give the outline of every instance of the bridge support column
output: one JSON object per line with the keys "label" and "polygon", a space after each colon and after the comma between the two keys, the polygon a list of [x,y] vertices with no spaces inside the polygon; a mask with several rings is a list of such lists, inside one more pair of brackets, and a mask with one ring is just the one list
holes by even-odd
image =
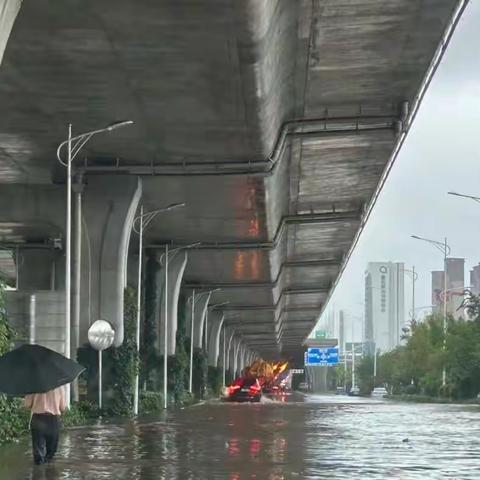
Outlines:
{"label": "bridge support column", "polygon": [[124,291],[126,284],[127,258],[133,220],[142,194],[142,185],[140,180],[134,177],[123,177],[115,176],[108,178],[103,176],[90,178],[83,193],[83,214],[85,226],[85,237],[82,243],[81,302],[86,308],[82,309],[80,322],[82,339],[86,341],[86,334],[91,323],[99,319],[109,321],[115,330],[114,345],[118,347],[122,344],[124,336],[123,324],[124,308]]}
{"label": "bridge support column", "polygon": [[0,65],[1,65],[3,57],[4,52],[14,23],[21,6],[23,0],[3,0],[0,4]]}
{"label": "bridge support column", "polygon": [[[202,348],[204,343],[204,332],[205,320],[207,312],[208,305],[210,298],[211,294],[209,293],[201,296],[202,297],[197,297],[198,299],[195,304],[194,319],[194,331],[193,342],[194,348]],[[190,338],[191,327],[191,323],[187,334]],[[190,320],[191,318],[191,309],[190,311]]]}
{"label": "bridge support column", "polygon": [[236,377],[237,371],[237,358],[240,340],[239,337],[233,336],[231,344],[230,352],[229,365],[229,369],[233,377]]}
{"label": "bridge support column", "polygon": [[245,344],[244,347],[242,351],[241,352],[241,371],[242,373],[244,369],[247,365],[247,361],[246,361],[248,350],[248,348]]}
{"label": "bridge support column", "polygon": [[220,344],[222,328],[224,320],[224,313],[214,311],[210,313],[208,321],[208,365],[214,367],[220,365],[219,359],[220,351]]}
{"label": "bridge support column", "polygon": [[159,273],[160,277],[160,287],[161,293],[160,312],[158,347],[162,355],[164,354],[164,345],[165,305],[165,300],[168,301],[167,338],[167,356],[175,355],[176,349],[176,338],[178,319],[178,303],[180,292],[180,288],[187,261],[188,254],[186,250],[180,250],[169,255],[168,268],[168,291],[165,293],[165,255],[161,256],[161,261],[162,267]]}
{"label": "bridge support column", "polygon": [[240,376],[241,374],[241,366],[240,364],[241,354],[240,354],[242,346],[242,342],[240,338],[238,340],[234,354],[234,368],[235,376]]}
{"label": "bridge support column", "polygon": [[[228,374],[233,375],[232,368],[232,355],[231,353],[233,349],[233,341],[235,330],[227,327],[225,330],[225,376],[228,377]],[[222,362],[223,360],[223,351],[222,353]]]}

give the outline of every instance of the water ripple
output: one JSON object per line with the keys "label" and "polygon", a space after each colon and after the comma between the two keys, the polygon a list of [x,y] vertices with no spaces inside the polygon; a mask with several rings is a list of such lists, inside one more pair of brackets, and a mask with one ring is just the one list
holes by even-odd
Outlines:
{"label": "water ripple", "polygon": [[167,417],[151,418],[117,424],[99,424],[86,428],[73,429],[63,434],[56,464],[46,467],[31,467],[28,441],[0,450],[0,479],[5,480],[113,480],[227,479],[231,480],[346,479],[457,480],[480,479],[480,408],[463,406],[404,404],[337,397],[311,397],[304,401],[284,403],[268,402],[241,405],[213,403],[169,413]]}

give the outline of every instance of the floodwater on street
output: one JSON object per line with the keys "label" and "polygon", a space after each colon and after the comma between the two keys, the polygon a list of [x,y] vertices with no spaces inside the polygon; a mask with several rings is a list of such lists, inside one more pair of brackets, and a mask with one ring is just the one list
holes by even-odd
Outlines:
{"label": "floodwater on street", "polygon": [[164,417],[125,423],[78,428],[63,432],[56,462],[52,465],[36,467],[32,466],[28,440],[0,449],[0,480],[100,480],[225,479],[229,480],[340,479],[480,479],[480,406],[413,404],[337,396],[310,396],[305,398],[296,397],[285,403],[266,399],[260,404],[233,404],[214,402],[170,412]]}

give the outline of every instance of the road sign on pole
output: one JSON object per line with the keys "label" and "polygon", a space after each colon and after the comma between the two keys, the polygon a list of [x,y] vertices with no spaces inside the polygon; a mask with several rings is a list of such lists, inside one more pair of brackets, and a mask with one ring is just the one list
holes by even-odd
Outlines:
{"label": "road sign on pole", "polygon": [[338,347],[324,348],[320,348],[310,347],[305,354],[305,365],[330,366],[337,365],[339,362],[339,354]]}

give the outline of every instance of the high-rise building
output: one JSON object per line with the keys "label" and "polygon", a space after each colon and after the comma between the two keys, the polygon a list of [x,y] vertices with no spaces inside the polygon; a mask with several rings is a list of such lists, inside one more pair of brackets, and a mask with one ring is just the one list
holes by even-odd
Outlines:
{"label": "high-rise building", "polygon": [[[451,315],[456,318],[463,317],[464,313],[461,307],[464,299],[464,268],[465,260],[462,258],[447,258],[446,262],[447,272],[447,314]],[[432,274],[432,305],[434,305],[434,313],[443,314],[444,271],[434,271]]]}
{"label": "high-rise building", "polygon": [[480,295],[480,264],[475,266],[474,266],[472,270],[470,272],[470,280],[471,292],[476,295]]}
{"label": "high-rise building", "polygon": [[374,342],[377,349],[384,351],[391,350],[400,344],[402,329],[404,325],[404,264],[389,262],[369,262],[365,274],[365,330],[364,334],[366,342]]}

